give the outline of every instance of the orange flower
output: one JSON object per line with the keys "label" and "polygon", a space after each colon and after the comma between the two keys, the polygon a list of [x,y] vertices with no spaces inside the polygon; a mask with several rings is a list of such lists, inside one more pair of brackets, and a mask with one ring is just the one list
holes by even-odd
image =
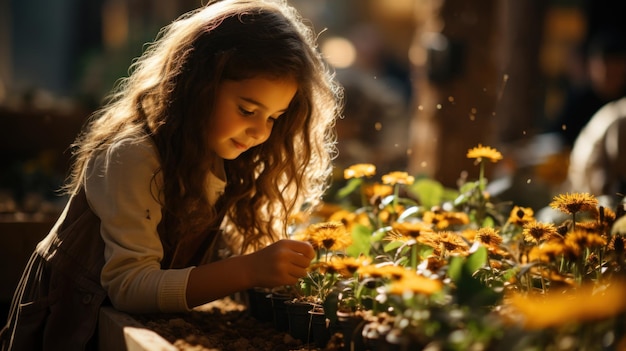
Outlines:
{"label": "orange flower", "polygon": [[321,218],[325,220],[330,216],[336,212],[343,210],[343,209],[344,208],[337,204],[334,204],[326,202],[321,202],[320,204],[313,209],[313,215],[316,217]]}
{"label": "orange flower", "polygon": [[526,224],[534,221],[534,213],[532,208],[528,208],[524,207],[514,206],[510,213],[509,217],[508,222],[514,224],[518,226],[523,226]]}
{"label": "orange flower", "polygon": [[499,235],[498,231],[493,228],[488,227],[484,227],[479,229],[476,235],[475,240],[487,246],[492,247],[497,247],[501,244],[503,240],[501,236]]}
{"label": "orange flower", "polygon": [[469,228],[461,231],[460,235],[468,241],[471,242],[475,241],[475,238],[478,232],[476,229]]}
{"label": "orange flower", "polygon": [[591,285],[586,285],[575,291],[566,293],[558,292],[549,292],[545,295],[527,295],[515,294],[508,300],[510,305],[521,314],[523,327],[527,329],[541,329],[561,326],[577,322],[590,321],[613,317],[626,310],[626,299],[622,298],[626,295],[626,286],[623,282],[615,281],[604,289],[597,289]]}
{"label": "orange flower", "polygon": [[377,198],[383,198],[393,194],[393,187],[385,184],[376,183],[372,184],[363,186],[363,192],[367,199]]}
{"label": "orange flower", "polygon": [[329,216],[328,221],[332,222],[337,221],[343,223],[349,233],[351,233],[355,225],[359,224],[365,226],[369,226],[370,224],[369,220],[366,213],[361,213],[357,214],[357,213],[346,210],[340,210]]}
{"label": "orange flower", "polygon": [[309,226],[306,231],[306,236],[316,250],[323,248],[327,250],[335,251],[344,249],[351,244],[351,237],[342,222],[334,221],[317,223],[316,223]]}
{"label": "orange flower", "polygon": [[407,241],[411,239],[415,239],[422,235],[428,234],[432,234],[433,232],[431,225],[423,222],[394,222],[391,229],[385,238],[385,240],[389,240],[391,241],[396,240]]}
{"label": "orange flower", "polygon": [[360,164],[355,164],[351,166],[344,170],[344,179],[357,178],[370,177],[376,174],[376,166],[372,164],[362,163]]}
{"label": "orange flower", "polygon": [[579,230],[575,230],[567,235],[564,242],[569,251],[567,252],[576,257],[580,257],[581,253],[587,248],[604,247],[602,246],[608,245],[606,239],[599,235],[594,233],[589,233],[585,231]]}
{"label": "orange flower", "polygon": [[440,291],[443,285],[440,281],[428,278],[411,271],[407,271],[407,273],[402,276],[401,279],[394,281],[388,286],[388,294],[402,295],[408,292],[415,294],[419,294],[430,295]]}
{"label": "orange flower", "polygon": [[446,229],[449,227],[459,225],[464,225],[469,223],[469,219],[468,215],[464,212],[458,212],[436,211],[426,211],[422,217],[423,221],[427,223],[432,223],[438,229]]}
{"label": "orange flower", "polygon": [[591,211],[597,211],[598,200],[594,196],[587,193],[567,193],[565,194],[560,194],[554,197],[552,202],[550,203],[550,207],[552,208],[568,214],[575,214],[580,212]]}
{"label": "orange flower", "polygon": [[414,177],[410,175],[406,172],[401,172],[397,171],[395,172],[391,172],[387,174],[382,176],[382,182],[389,185],[402,184],[408,185],[413,184],[414,180]]}
{"label": "orange flower", "polygon": [[475,159],[479,161],[483,159],[489,159],[490,161],[495,163],[503,158],[501,153],[495,149],[487,146],[483,146],[479,143],[478,146],[468,150],[466,158]]}
{"label": "orange flower", "polygon": [[538,243],[550,240],[554,238],[561,238],[560,234],[558,234],[557,229],[554,225],[550,223],[535,222],[531,222],[523,225],[523,231],[524,239],[529,242]]}
{"label": "orange flower", "polygon": [[360,268],[366,266],[370,264],[370,259],[364,256],[360,256],[357,258],[351,257],[335,257],[330,261],[335,270],[341,275],[345,277],[350,277],[354,275]]}
{"label": "orange flower", "polygon": [[398,280],[400,279],[409,272],[405,267],[394,265],[388,264],[390,265],[371,265],[361,266],[358,270],[359,275],[362,277],[369,277],[381,279]]}
{"label": "orange flower", "polygon": [[437,246],[435,252],[436,253],[440,254],[442,249],[449,255],[460,255],[465,256],[469,254],[469,245],[460,234],[455,233],[457,232],[443,231],[445,232],[438,232],[436,235],[436,239]]}
{"label": "orange flower", "polygon": [[613,236],[612,236],[608,245],[607,248],[610,251],[614,251],[618,254],[623,254],[626,250],[626,237],[619,235],[615,235]]}
{"label": "orange flower", "polygon": [[529,262],[538,261],[548,263],[554,262],[560,257],[566,253],[566,248],[563,242],[557,240],[553,240],[544,243],[538,246],[532,248],[528,255]]}

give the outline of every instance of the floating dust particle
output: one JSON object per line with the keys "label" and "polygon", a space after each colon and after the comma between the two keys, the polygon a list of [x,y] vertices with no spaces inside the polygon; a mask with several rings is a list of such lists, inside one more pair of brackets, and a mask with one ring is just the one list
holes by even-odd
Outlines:
{"label": "floating dust particle", "polygon": [[437,109],[441,110],[443,106],[441,104],[437,104],[436,107]]}

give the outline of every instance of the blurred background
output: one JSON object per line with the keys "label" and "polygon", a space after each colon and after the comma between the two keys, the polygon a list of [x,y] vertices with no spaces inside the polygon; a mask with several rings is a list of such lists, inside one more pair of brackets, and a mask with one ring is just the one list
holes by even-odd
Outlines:
{"label": "blurred background", "polygon": [[[337,122],[339,156],[336,163],[338,183],[344,168],[355,163],[375,163],[379,174],[399,170],[431,177],[454,189],[462,178],[477,178],[476,169],[466,157],[467,150],[479,144],[497,148],[505,158],[487,169],[493,195],[536,210],[546,205],[565,181],[569,152],[579,131],[600,106],[625,95],[626,87],[626,32],[623,18],[626,2],[603,0],[473,0],[290,0],[318,31],[320,47],[346,90],[344,118]],[[7,305],[25,260],[38,240],[47,233],[66,201],[57,191],[65,178],[70,158],[69,147],[86,118],[100,104],[117,79],[127,74],[131,61],[140,54],[145,43],[153,40],[159,29],[183,13],[204,4],[197,0],[54,0],[0,0],[0,251],[0,302]]]}

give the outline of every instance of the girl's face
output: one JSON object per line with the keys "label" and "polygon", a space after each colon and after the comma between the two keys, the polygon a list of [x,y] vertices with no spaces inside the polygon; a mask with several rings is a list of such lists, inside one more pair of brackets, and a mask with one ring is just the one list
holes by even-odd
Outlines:
{"label": "girl's face", "polygon": [[223,159],[234,159],[250,148],[266,141],[269,137],[274,123],[287,109],[297,90],[296,80],[290,79],[271,79],[258,77],[237,81],[229,80],[222,82],[218,89],[216,104],[208,135],[209,148]]}

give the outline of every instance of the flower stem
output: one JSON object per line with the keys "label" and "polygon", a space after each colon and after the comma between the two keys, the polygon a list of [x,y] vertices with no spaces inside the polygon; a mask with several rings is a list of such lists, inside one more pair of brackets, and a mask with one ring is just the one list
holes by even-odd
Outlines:
{"label": "flower stem", "polygon": [[417,243],[416,243],[411,246],[411,267],[413,271],[416,271],[417,267],[418,256],[417,247]]}

